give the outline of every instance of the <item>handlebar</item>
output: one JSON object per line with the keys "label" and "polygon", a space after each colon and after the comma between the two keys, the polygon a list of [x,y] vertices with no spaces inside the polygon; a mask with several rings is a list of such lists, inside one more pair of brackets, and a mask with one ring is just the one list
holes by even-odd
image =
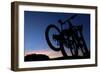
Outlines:
{"label": "handlebar", "polygon": [[67,19],[68,20],[63,21],[60,19],[57,21],[61,24],[64,24],[72,19],[74,19],[77,15],[78,14],[74,14],[74,15]]}

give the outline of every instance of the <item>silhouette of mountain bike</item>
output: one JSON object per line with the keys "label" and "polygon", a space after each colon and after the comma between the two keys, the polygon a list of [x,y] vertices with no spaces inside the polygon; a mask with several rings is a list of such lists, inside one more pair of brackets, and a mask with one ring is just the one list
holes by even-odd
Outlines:
{"label": "silhouette of mountain bike", "polygon": [[[46,40],[50,48],[55,51],[61,51],[64,57],[68,56],[67,52],[65,50],[64,46],[70,49],[70,51],[72,55],[73,56],[77,56],[75,57],[79,56],[79,49],[80,49],[84,57],[85,56],[89,56],[90,54],[88,50],[83,36],[82,31],[83,30],[82,27],[83,29],[82,25],[80,25],[76,26],[72,24],[71,20],[75,18],[77,15],[76,13],[75,15],[71,16],[71,17],[64,21],[60,20],[58,20],[58,23],[60,23],[60,27],[59,29],[56,25],[52,24],[48,25],[48,27],[46,29],[45,34]],[[68,28],[64,29],[63,28],[63,24],[65,24],[68,23]]]}

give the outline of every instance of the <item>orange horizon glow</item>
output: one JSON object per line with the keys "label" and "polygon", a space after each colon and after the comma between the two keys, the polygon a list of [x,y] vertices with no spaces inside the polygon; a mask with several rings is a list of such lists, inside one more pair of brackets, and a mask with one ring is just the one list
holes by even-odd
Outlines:
{"label": "orange horizon glow", "polygon": [[[54,58],[61,57],[63,56],[61,52],[62,51],[54,51],[49,48],[49,50],[41,50],[43,49],[39,50],[27,51],[25,51],[24,56],[32,54],[41,54],[46,55],[50,58]],[[71,56],[71,53],[68,49],[67,47],[65,51],[67,52],[67,54]],[[82,53],[80,49],[79,51],[79,55],[82,56]]]}
{"label": "orange horizon glow", "polygon": [[38,50],[36,51],[26,51],[24,55],[24,56],[32,54],[41,54],[46,55],[50,58],[53,58],[62,57],[62,53],[59,51],[60,52],[55,52],[51,50],[50,51],[48,50]]}

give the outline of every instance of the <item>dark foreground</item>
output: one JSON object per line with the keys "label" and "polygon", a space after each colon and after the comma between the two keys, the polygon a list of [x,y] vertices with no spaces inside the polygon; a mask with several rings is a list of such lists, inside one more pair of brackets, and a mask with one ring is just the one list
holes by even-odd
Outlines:
{"label": "dark foreground", "polygon": [[25,62],[32,61],[41,61],[54,60],[61,60],[68,59],[66,60],[77,59],[86,59],[91,57],[89,56],[70,56],[64,57],[52,58],[52,59],[47,56],[48,55],[38,54],[31,54],[26,56],[25,55],[24,60]]}

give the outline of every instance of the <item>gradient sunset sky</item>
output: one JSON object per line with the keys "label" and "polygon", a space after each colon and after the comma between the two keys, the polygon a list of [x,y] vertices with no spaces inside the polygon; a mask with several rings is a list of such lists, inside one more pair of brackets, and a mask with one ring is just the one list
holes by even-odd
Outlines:
{"label": "gradient sunset sky", "polygon": [[[45,31],[48,25],[50,24],[54,24],[60,28],[60,24],[57,21],[60,19],[65,20],[71,16],[75,14],[76,13],[60,13],[56,12],[58,13],[54,12],[44,12],[28,11],[24,11],[24,45],[25,55],[34,53],[37,54],[45,54],[49,56],[51,58],[57,57],[61,57],[62,55],[60,51],[58,52],[56,52],[51,49],[50,48],[47,43],[46,40],[45,35]],[[90,14],[78,14],[78,15],[74,20],[73,18],[72,23],[74,23],[74,25],[78,25],[82,24],[83,26],[83,35],[87,45],[88,49],[90,49]],[[67,53],[70,55],[70,51],[66,48]],[[68,25],[68,24],[67,24],[63,26],[65,28],[66,27],[67,29]]]}

